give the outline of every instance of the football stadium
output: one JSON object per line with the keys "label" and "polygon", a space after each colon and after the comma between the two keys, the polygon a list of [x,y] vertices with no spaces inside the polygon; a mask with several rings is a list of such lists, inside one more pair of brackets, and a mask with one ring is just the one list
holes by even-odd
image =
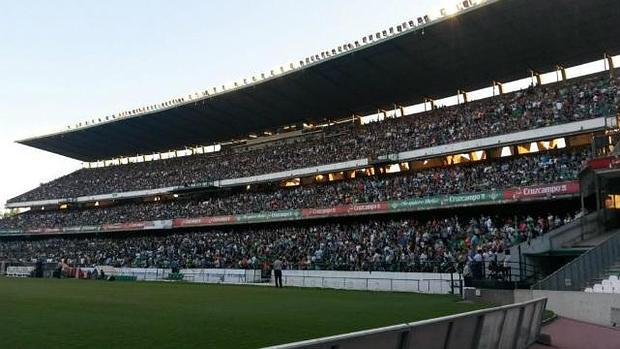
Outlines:
{"label": "football stadium", "polygon": [[14,141],[18,144],[80,161],[83,167],[9,199],[4,206],[11,212],[0,219],[0,348],[299,348],[328,349],[509,348],[620,348],[620,89],[620,1],[611,0],[464,0],[377,31],[244,79],[72,124],[54,132]]}

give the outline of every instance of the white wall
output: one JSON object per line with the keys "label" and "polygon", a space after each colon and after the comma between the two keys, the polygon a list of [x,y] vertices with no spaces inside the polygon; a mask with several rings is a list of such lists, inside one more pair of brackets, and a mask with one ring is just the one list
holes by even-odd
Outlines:
{"label": "white wall", "polygon": [[[180,273],[184,275],[184,281],[202,283],[253,283],[260,282],[260,270],[226,269],[181,269]],[[98,266],[97,269],[103,269],[107,275],[118,275],[135,276],[140,281],[160,281],[165,280],[172,271],[171,269],[153,268],[117,268],[106,266]]]}
{"label": "white wall", "polygon": [[[356,290],[387,291],[410,292],[441,294],[447,294],[452,291],[451,284],[451,274],[442,273],[416,273],[394,272],[359,272],[353,271],[285,270],[283,272],[283,283],[285,286],[326,288]],[[455,281],[455,285],[458,285],[460,274],[452,274]]]}
{"label": "white wall", "polygon": [[557,291],[535,290],[515,290],[515,302],[521,302],[542,297],[547,297],[547,309],[551,310],[557,314],[564,317],[605,326],[612,326],[612,308],[620,308],[620,295],[616,294],[602,294],[588,293],[576,291]]}
{"label": "white wall", "polygon": [[[452,292],[451,280],[454,280],[454,292],[458,292],[459,280],[463,280],[461,274],[437,273],[378,272],[303,270],[283,270],[283,285],[293,287],[310,287],[355,290],[409,292],[439,294],[448,294]],[[229,269],[181,269],[180,273],[184,276],[183,281],[201,283],[261,283],[261,270]],[[97,266],[99,270],[103,269],[107,275],[119,275],[134,276],[140,281],[165,281],[172,269],[144,268],[116,268],[108,266]],[[272,274],[271,283],[275,282]]]}

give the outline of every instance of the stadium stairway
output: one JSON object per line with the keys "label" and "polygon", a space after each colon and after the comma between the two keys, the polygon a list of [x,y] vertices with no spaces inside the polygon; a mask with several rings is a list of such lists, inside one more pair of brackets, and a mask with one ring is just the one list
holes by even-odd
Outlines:
{"label": "stadium stairway", "polygon": [[517,275],[522,280],[528,280],[535,282],[543,278],[573,259],[579,256],[598,244],[599,240],[603,241],[610,234],[599,228],[596,214],[589,214],[574,221],[569,224],[562,226],[534,239],[523,242],[510,248],[511,258],[513,266],[512,275]]}
{"label": "stadium stairway", "polygon": [[[619,230],[612,229],[613,224],[608,227],[601,223],[601,215],[591,213],[580,218],[571,223],[558,228],[534,239],[522,243],[511,248],[512,274],[517,275],[516,279],[522,281],[518,289],[535,285],[577,258],[607,241],[611,237],[615,235]],[[617,213],[609,209],[605,214],[608,217],[614,217],[617,221]],[[609,275],[602,274],[596,278],[604,278]],[[589,287],[598,280],[592,279],[593,283],[588,283]],[[612,262],[603,267],[611,267]]]}
{"label": "stadium stairway", "polygon": [[592,247],[585,253],[566,264],[538,283],[533,286],[534,289],[546,290],[569,291],[583,291],[604,280],[614,273],[620,272],[620,229],[616,229],[606,233],[605,236],[598,239],[592,239],[591,242],[599,242],[596,246]]}

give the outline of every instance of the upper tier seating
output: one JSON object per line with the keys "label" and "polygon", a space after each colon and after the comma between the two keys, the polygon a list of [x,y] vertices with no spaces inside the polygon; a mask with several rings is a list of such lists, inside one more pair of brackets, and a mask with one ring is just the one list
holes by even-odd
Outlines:
{"label": "upper tier seating", "polygon": [[556,84],[540,86],[522,91],[446,108],[441,108],[425,113],[363,125],[341,124],[324,128],[322,139],[289,143],[275,142],[262,148],[241,152],[237,149],[224,149],[221,153],[199,155],[95,169],[82,169],[48,183],[10,200],[12,202],[66,198],[198,183],[220,179],[236,178],[369,157],[497,135],[604,116],[615,115],[620,99],[617,80],[610,79],[606,76],[594,76]]}

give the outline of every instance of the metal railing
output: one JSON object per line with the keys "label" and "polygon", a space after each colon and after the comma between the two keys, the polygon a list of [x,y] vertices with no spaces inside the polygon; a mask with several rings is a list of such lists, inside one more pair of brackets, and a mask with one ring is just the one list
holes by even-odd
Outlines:
{"label": "metal railing", "polygon": [[551,290],[584,290],[593,279],[601,276],[605,269],[609,267],[620,258],[620,232],[617,232],[604,242],[576,258],[544,279],[533,286],[532,289]]}
{"label": "metal railing", "polygon": [[488,348],[525,349],[534,343],[540,332],[544,310],[546,306],[546,298],[542,298],[531,301],[444,317],[416,322],[305,341],[269,347],[267,349],[378,349],[463,348],[471,349]]}

